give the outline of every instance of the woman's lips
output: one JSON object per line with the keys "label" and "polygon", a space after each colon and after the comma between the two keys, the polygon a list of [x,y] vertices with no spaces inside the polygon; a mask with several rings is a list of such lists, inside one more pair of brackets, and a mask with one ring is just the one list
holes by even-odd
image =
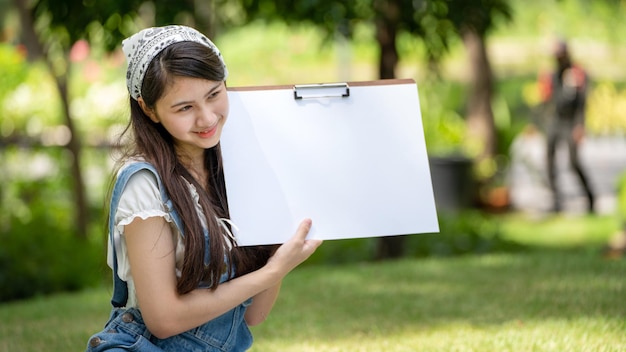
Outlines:
{"label": "woman's lips", "polygon": [[197,132],[196,132],[200,138],[209,138],[215,135],[217,131],[217,126],[214,127],[203,131]]}

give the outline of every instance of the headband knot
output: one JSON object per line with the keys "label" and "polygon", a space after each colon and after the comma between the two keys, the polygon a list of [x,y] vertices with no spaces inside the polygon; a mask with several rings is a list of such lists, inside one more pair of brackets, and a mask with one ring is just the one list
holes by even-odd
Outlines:
{"label": "headband knot", "polygon": [[128,64],[126,79],[127,88],[132,98],[136,100],[141,96],[141,89],[146,70],[152,60],[163,50],[167,47],[175,43],[188,41],[199,43],[208,47],[214,52],[219,59],[224,69],[224,76],[223,80],[226,80],[228,73],[226,66],[219,50],[205,35],[194,29],[186,26],[176,25],[168,25],[170,26],[146,28],[126,39],[122,43],[122,49],[126,57]]}

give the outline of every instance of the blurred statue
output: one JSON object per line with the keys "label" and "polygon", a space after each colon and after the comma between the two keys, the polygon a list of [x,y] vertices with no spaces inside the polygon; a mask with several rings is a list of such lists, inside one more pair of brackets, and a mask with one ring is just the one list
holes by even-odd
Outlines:
{"label": "blurred statue", "polygon": [[561,40],[556,42],[553,51],[554,58],[556,62],[556,70],[540,78],[540,87],[542,99],[546,107],[547,117],[547,161],[549,184],[553,194],[553,200],[552,211],[557,212],[562,211],[562,196],[557,186],[557,178],[555,160],[556,151],[560,141],[567,142],[569,154],[569,160],[573,169],[578,177],[588,200],[588,211],[593,213],[594,205],[594,196],[590,186],[588,178],[580,164],[578,148],[585,134],[584,128],[586,97],[588,78],[586,72],[579,66],[572,62],[566,41]]}

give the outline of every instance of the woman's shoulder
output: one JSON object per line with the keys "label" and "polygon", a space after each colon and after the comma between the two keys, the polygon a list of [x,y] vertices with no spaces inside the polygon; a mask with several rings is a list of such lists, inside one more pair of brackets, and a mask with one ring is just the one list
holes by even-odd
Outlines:
{"label": "woman's shoulder", "polygon": [[116,188],[121,188],[121,196],[126,198],[137,199],[156,198],[160,200],[160,196],[158,175],[153,166],[144,159],[140,158],[132,158],[124,161],[118,169],[116,177]]}
{"label": "woman's shoulder", "polygon": [[125,165],[120,171],[118,181],[123,181],[119,186],[123,188],[119,194],[119,201],[116,215],[117,219],[116,223],[120,223],[124,224],[138,216],[144,218],[155,216],[165,216],[169,222],[169,218],[163,204],[163,200],[156,174],[145,168],[139,168],[125,175],[123,170],[129,170],[132,165]]}
{"label": "woman's shoulder", "polygon": [[123,173],[132,173],[139,170],[144,169],[152,169],[156,174],[156,170],[153,165],[142,157],[135,157],[124,160],[120,163],[117,171],[117,175],[118,179]]}

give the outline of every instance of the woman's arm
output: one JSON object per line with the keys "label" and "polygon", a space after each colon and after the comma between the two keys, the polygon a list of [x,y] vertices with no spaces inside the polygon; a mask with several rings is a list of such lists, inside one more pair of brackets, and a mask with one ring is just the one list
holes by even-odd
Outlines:
{"label": "woman's arm", "polygon": [[262,304],[252,310],[270,313],[267,303],[272,297],[272,305],[282,278],[290,271],[310,256],[322,242],[305,239],[311,226],[311,220],[306,220],[301,223],[294,237],[281,246],[265,266],[258,270],[219,285],[217,290],[197,289],[187,294],[179,295],[176,289],[177,278],[175,272],[175,245],[170,227],[162,217],[152,217],[145,220],[138,218],[124,228],[130,265],[139,305],[145,322],[152,334],[159,338],[167,338],[203,324],[223,314],[249,298],[258,295]]}
{"label": "woman's arm", "polygon": [[253,297],[253,303],[246,309],[245,319],[248,325],[253,326],[262,323],[269,315],[272,309],[280,291],[281,283],[280,283],[266,290],[261,292]]}

